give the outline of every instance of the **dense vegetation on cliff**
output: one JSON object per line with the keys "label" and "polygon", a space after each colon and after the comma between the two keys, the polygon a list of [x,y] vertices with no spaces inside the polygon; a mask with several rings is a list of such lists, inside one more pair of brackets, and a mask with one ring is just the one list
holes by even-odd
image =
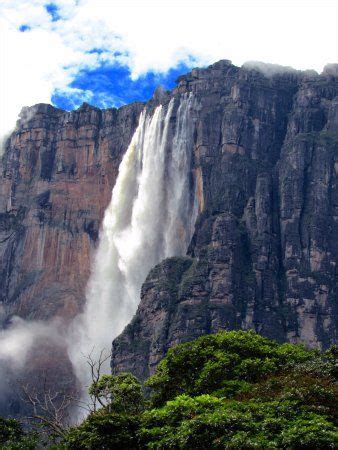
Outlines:
{"label": "dense vegetation on cliff", "polygon": [[[332,348],[325,353],[290,344],[279,344],[252,332],[230,331],[201,337],[194,341],[180,345],[170,350],[159,365],[156,372],[146,383],[151,392],[150,400],[144,395],[140,384],[132,374],[122,374],[115,376],[104,376],[90,387],[91,393],[101,400],[103,407],[92,414],[81,424],[68,430],[62,444],[58,444],[56,448],[77,449],[206,449],[325,449],[334,448],[338,445],[337,416],[336,408],[338,395],[336,358],[338,349]],[[18,444],[14,445],[10,434],[8,448],[29,448]],[[23,436],[21,430],[14,427],[19,439]],[[7,441],[3,436],[2,445]]]}

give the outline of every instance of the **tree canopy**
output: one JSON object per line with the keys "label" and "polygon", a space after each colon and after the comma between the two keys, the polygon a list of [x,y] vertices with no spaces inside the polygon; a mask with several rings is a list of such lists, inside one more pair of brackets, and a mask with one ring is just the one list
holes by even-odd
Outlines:
{"label": "tree canopy", "polygon": [[[259,449],[338,449],[337,414],[337,348],[335,347],[324,353],[298,345],[277,343],[253,332],[235,331],[223,331],[216,334],[202,336],[194,341],[182,344],[170,350],[158,366],[155,374],[148,379],[144,387],[132,374],[103,375],[90,386],[90,395],[96,398],[101,406],[98,410],[94,410],[80,425],[70,428],[56,448],[65,449],[126,449],[130,450],[143,449]],[[14,427],[14,433],[22,433],[22,429]]]}

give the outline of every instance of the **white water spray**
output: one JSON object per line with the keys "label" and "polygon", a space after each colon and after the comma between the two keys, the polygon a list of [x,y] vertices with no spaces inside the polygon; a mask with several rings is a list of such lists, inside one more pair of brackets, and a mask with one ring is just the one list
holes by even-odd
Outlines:
{"label": "white water spray", "polygon": [[[69,353],[79,380],[84,388],[90,383],[86,362],[83,356],[92,352],[92,358],[97,359],[102,349],[109,351],[112,339],[120,333],[132,318],[139,302],[141,286],[151,268],[166,257],[185,255],[191,238],[197,214],[196,199],[191,195],[190,182],[191,155],[193,148],[193,121],[191,117],[191,110],[194,106],[194,99],[192,95],[183,95],[177,111],[175,134],[171,136],[170,120],[174,110],[174,98],[167,107],[158,106],[151,117],[145,110],[141,114],[138,126],[120,165],[118,177],[112,193],[112,199],[105,213],[99,243],[87,288],[85,311],[75,319],[72,327]],[[109,362],[106,368],[109,372]]]}

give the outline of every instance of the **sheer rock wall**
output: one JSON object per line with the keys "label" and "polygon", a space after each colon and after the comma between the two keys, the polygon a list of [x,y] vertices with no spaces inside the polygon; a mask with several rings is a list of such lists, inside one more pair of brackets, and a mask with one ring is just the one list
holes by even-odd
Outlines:
{"label": "sheer rock wall", "polygon": [[152,270],[143,286],[139,308],[132,322],[113,343],[112,372],[130,371],[143,379],[150,375],[170,347],[203,334],[225,329],[252,328],[266,336],[280,341],[303,342],[310,346],[324,348],[337,341],[337,247],[338,91],[338,66],[328,66],[322,74],[288,71],[268,77],[257,71],[234,67],[228,61],[222,61],[206,69],[196,69],[181,78],[173,93],[193,91],[200,104],[195,132],[194,168],[200,211],[195,232],[187,257],[166,260]]}
{"label": "sheer rock wall", "polygon": [[[311,346],[324,348],[337,341],[337,313],[336,268],[337,260],[338,82],[338,66],[328,66],[320,76],[312,72],[278,71],[268,76],[253,68],[232,66],[229,61],[221,61],[205,69],[196,69],[178,79],[177,87],[170,93],[156,92],[148,107],[186,92],[193,92],[196,97],[192,176],[194,180],[200,212],[187,256],[165,260],[151,271],[143,285],[140,305],[132,322],[113,343],[112,371],[131,371],[143,379],[152,372],[169,347],[219,329],[253,328],[264,335],[281,341],[304,342]],[[68,112],[43,104],[23,109],[15,131],[7,142],[2,159],[0,177],[0,281],[1,323],[5,328],[14,314],[29,320],[48,320],[59,316],[67,322],[82,308],[90,269],[90,257],[96,245],[101,221],[116,179],[119,164],[135,129],[143,104],[136,103],[117,109],[100,110],[85,104],[76,111]]]}

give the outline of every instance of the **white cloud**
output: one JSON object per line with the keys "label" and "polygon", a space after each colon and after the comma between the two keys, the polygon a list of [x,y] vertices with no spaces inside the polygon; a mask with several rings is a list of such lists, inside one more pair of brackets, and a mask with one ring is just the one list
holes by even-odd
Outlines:
{"label": "white cloud", "polygon": [[[166,71],[181,61],[189,61],[189,55],[193,55],[199,65],[206,64],[225,58],[238,65],[248,60],[257,60],[291,66],[300,69],[313,68],[320,72],[326,63],[336,61],[338,53],[337,18],[337,2],[333,0],[312,1],[294,0],[235,0],[199,0],[105,0],[56,0],[52,2],[58,6],[61,20],[54,22],[44,6],[48,2],[40,0],[2,0],[0,7],[0,48],[1,52],[0,87],[0,136],[9,130],[14,124],[21,107],[39,102],[49,102],[54,89],[66,89],[73,78],[81,68],[95,67],[103,61],[117,59],[130,67],[134,78],[150,70]],[[105,49],[102,54],[92,54],[86,53],[93,48]],[[18,28],[25,23],[32,29],[23,33]],[[123,53],[114,57],[116,51]]]}
{"label": "white cloud", "polygon": [[1,344],[0,349],[0,366],[7,363],[14,368],[21,368],[25,365],[27,356],[34,345],[38,344],[39,340],[45,342],[49,341],[54,342],[61,346],[64,342],[62,337],[64,333],[61,320],[57,319],[48,323],[40,321],[26,321],[16,315],[11,318],[11,323],[8,328],[0,330],[0,340]]}

